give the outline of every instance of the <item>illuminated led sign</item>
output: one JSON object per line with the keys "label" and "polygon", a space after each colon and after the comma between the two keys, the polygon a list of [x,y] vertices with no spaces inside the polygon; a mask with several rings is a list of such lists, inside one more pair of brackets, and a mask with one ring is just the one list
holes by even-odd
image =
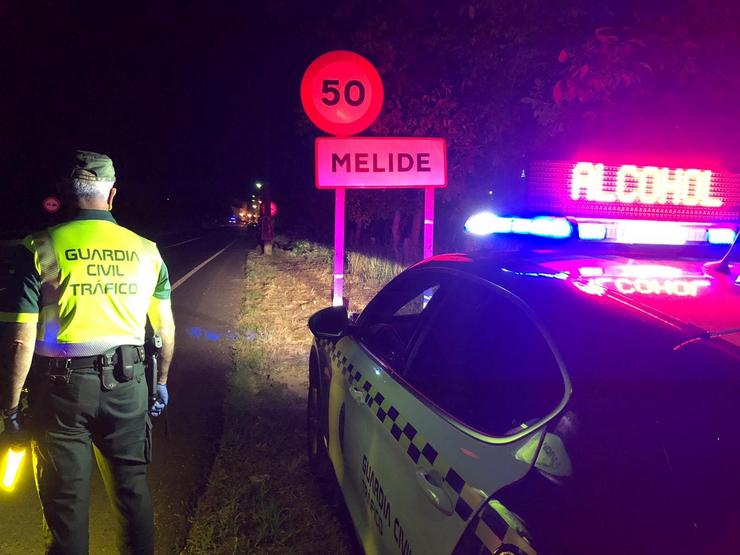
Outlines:
{"label": "illuminated led sign", "polygon": [[316,169],[316,184],[318,189],[351,188],[410,188],[429,187],[442,188],[447,186],[446,147],[445,139],[433,138],[402,137],[382,138],[335,138],[323,137],[317,139],[315,145]]}
{"label": "illuminated led sign", "polygon": [[636,165],[632,164],[610,165],[597,161],[555,162],[550,161],[532,162],[528,176],[528,206],[532,209],[566,216],[695,222],[737,222],[740,218],[740,176],[706,169],[671,167],[660,165]]}

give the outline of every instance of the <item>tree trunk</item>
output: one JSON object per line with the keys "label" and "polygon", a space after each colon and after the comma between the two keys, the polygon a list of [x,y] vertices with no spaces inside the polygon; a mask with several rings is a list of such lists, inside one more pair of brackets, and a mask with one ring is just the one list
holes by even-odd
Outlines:
{"label": "tree trunk", "polygon": [[419,254],[419,245],[422,222],[422,212],[418,210],[414,213],[412,225],[410,232],[410,253],[409,261],[415,259]]}
{"label": "tree trunk", "polygon": [[391,231],[392,233],[392,241],[395,258],[397,260],[401,260],[401,238],[400,234],[401,230],[401,212],[397,209],[394,214]]}
{"label": "tree trunk", "polygon": [[361,245],[360,244],[363,228],[363,221],[355,221],[355,227],[353,239],[353,245],[355,249],[360,249]]}

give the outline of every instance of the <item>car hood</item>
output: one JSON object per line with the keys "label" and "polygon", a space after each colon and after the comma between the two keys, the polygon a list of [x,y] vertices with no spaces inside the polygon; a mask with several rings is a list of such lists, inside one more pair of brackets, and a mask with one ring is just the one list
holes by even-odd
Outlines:
{"label": "car hood", "polygon": [[740,345],[740,285],[738,281],[740,265],[731,265],[728,273],[717,271],[716,267],[699,261],[683,260],[637,259],[621,257],[598,258],[594,257],[543,257],[532,261],[541,269],[555,277],[566,280],[584,294],[596,296],[610,295],[650,313],[665,317],[696,328],[713,336],[719,335],[729,342]]}

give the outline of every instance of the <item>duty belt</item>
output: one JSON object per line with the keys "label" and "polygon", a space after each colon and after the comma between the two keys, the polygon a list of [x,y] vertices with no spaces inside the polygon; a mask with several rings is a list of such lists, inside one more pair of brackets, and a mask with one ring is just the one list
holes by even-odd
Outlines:
{"label": "duty belt", "polygon": [[102,387],[109,391],[119,382],[124,382],[134,378],[132,373],[127,374],[122,366],[127,360],[131,365],[145,362],[145,351],[143,346],[136,346],[124,345],[100,355],[68,358],[35,356],[34,365],[40,371],[47,374],[51,381],[69,383],[72,373],[89,373],[93,372],[100,375]]}

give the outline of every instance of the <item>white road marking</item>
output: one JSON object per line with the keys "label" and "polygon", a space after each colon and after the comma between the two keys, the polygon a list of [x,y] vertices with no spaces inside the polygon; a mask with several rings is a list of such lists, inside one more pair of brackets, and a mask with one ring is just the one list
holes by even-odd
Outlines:
{"label": "white road marking", "polygon": [[170,245],[163,246],[162,248],[171,248],[183,245],[197,240],[202,238],[202,236],[194,238],[193,238]]}
{"label": "white road marking", "polygon": [[189,272],[174,283],[171,288],[173,291],[197,272],[210,262],[229,248],[237,241],[233,240],[232,242],[197,266],[191,270]]}

